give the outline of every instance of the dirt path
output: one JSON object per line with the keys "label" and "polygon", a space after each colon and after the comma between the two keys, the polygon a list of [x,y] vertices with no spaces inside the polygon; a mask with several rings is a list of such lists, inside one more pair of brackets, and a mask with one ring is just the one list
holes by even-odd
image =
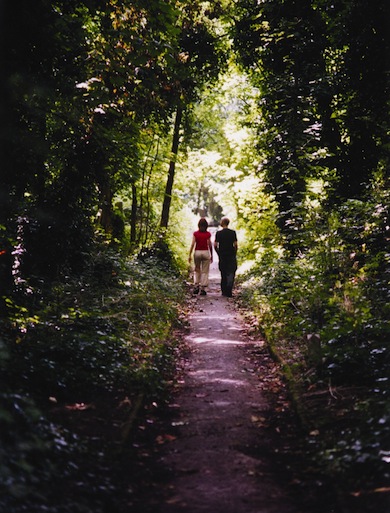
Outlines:
{"label": "dirt path", "polygon": [[[251,341],[245,334],[245,330],[231,300],[220,295],[218,270],[213,263],[208,296],[192,298],[194,308],[190,318],[190,331],[187,339],[191,353],[185,374],[175,397],[176,414],[172,422],[175,439],[165,444],[160,456],[159,464],[165,477],[164,482],[164,496],[154,507],[154,511],[161,513],[197,512],[220,513],[298,513],[282,482],[283,469],[278,470],[275,464],[276,449],[269,425],[269,420],[273,413],[269,402],[262,391],[268,373],[274,372],[275,368],[259,342]],[[262,352],[264,361],[255,368],[252,354],[256,351]]]}

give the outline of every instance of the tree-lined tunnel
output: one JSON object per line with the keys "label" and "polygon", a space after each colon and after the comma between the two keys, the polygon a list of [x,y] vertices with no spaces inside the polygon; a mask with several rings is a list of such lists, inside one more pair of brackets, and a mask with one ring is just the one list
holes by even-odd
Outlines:
{"label": "tree-lined tunnel", "polygon": [[[238,269],[234,300],[248,322],[249,335],[264,341],[264,350],[279,362],[278,373],[285,380],[291,402],[288,410],[297,421],[295,432],[303,471],[296,483],[327,483],[336,496],[333,506],[343,513],[385,510],[389,493],[389,244],[389,156],[390,6],[388,0],[216,0],[22,0],[18,2],[0,1],[1,74],[0,269],[0,356],[1,386],[0,509],[17,513],[81,511],[124,511],[132,488],[140,494],[147,482],[148,464],[142,454],[152,454],[152,425],[163,425],[187,347],[182,338],[193,300],[189,298],[188,248],[199,217],[205,217],[216,230],[223,215],[230,218],[239,238]],[[59,494],[57,481],[62,480],[74,493]]]}

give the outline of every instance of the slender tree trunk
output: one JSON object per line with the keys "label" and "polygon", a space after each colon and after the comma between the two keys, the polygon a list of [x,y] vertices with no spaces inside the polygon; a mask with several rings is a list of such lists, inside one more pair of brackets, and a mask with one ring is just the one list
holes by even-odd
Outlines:
{"label": "slender tree trunk", "polygon": [[153,170],[159,155],[160,139],[158,139],[154,157],[153,161],[150,167],[147,179],[145,201],[146,199],[146,227],[145,234],[144,243],[145,245],[149,237],[150,225],[151,210],[150,193],[150,188]]}
{"label": "slender tree trunk", "polygon": [[[142,241],[144,228],[144,217],[145,219],[144,210],[144,201],[145,177],[147,161],[147,158],[143,167],[140,187],[139,200],[139,223],[137,241],[139,243]],[[149,157],[150,153],[150,149],[149,149],[147,157]]]}
{"label": "slender tree trunk", "polygon": [[109,185],[108,177],[105,177],[106,179],[104,183],[100,185],[101,205],[101,212],[100,225],[102,226],[106,233],[111,234],[112,232],[112,203],[113,195],[110,184]]}
{"label": "slender tree trunk", "polygon": [[131,209],[130,230],[130,241],[131,243],[135,243],[136,239],[136,234],[137,212],[138,207],[137,202],[137,190],[136,186],[134,182],[133,181],[131,185],[132,195]]}
{"label": "slender tree trunk", "polygon": [[175,171],[176,158],[178,153],[180,134],[180,128],[182,117],[183,111],[182,107],[178,106],[176,113],[173,137],[172,143],[171,156],[168,175],[165,192],[160,225],[161,228],[165,229],[168,227],[170,206],[171,205],[172,193]]}

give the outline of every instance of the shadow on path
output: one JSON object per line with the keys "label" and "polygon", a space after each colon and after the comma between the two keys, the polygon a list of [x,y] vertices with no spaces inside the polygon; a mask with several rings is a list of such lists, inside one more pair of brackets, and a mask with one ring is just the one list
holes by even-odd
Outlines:
{"label": "shadow on path", "polygon": [[174,440],[163,447],[159,462],[164,474],[164,498],[153,508],[156,513],[200,512],[219,513],[299,513],[278,479],[278,471],[275,465],[272,440],[267,429],[267,419],[272,414],[271,407],[263,393],[257,370],[252,369],[250,354],[256,344],[245,336],[245,330],[231,300],[220,295],[218,270],[215,262],[212,267],[210,285],[207,297],[193,297],[193,311],[190,317],[190,330],[187,339],[191,354],[187,364],[187,369],[174,400],[177,414],[172,424],[176,428]]}

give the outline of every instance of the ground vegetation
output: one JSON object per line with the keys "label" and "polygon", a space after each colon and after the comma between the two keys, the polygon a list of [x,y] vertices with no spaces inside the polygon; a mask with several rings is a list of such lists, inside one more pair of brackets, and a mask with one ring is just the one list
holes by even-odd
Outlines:
{"label": "ground vegetation", "polygon": [[[226,214],[237,228],[240,242],[240,302],[250,313],[251,322],[283,364],[295,405],[306,431],[308,457],[339,484],[340,500],[351,496],[367,509],[384,503],[389,492],[389,219],[389,7],[386,1],[353,0],[217,1],[42,0],[27,2],[3,2],[1,9],[1,127],[2,171],[0,175],[0,286],[2,401],[2,505],[7,508],[56,508],[46,496],[58,476],[88,475],[92,484],[95,474],[82,468],[83,454],[97,455],[102,477],[100,493],[108,497],[112,486],[107,455],[91,438],[82,443],[72,423],[68,430],[62,413],[90,407],[92,397],[111,397],[125,408],[131,421],[140,404],[159,404],[176,352],[172,330],[180,318],[186,239],[200,214],[215,224]],[[89,508],[80,493],[79,512]],[[64,508],[76,512],[75,505],[65,502]]]}
{"label": "ground vegetation", "polygon": [[287,2],[268,1],[255,4],[244,0],[237,3],[238,13],[235,36],[241,62],[258,91],[259,119],[254,124],[260,161],[256,174],[261,189],[269,193],[274,210],[274,231],[260,232],[264,209],[271,211],[262,200],[249,214],[251,226],[258,234],[256,246],[249,246],[255,266],[243,279],[242,299],[253,311],[260,330],[285,366],[300,415],[308,430],[310,447],[315,447],[320,464],[338,480],[345,496],[361,497],[368,511],[386,502],[389,479],[388,383],[389,377],[388,341],[389,337],[389,213],[388,208],[389,174],[388,133],[389,49],[386,33],[389,14],[387,3],[381,1],[375,8],[368,2],[342,1],[329,4],[302,0]]}

